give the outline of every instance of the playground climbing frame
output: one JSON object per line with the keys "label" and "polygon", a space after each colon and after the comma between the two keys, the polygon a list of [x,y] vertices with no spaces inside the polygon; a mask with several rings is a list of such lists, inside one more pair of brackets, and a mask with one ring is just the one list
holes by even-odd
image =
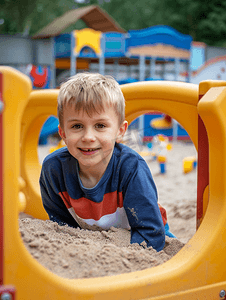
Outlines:
{"label": "playground climbing frame", "polygon": [[[226,259],[226,221],[225,217],[226,211],[226,100],[226,83],[216,82],[210,84],[203,82],[199,86],[187,83],[171,82],[146,82],[134,83],[121,86],[127,102],[126,117],[129,122],[140,115],[150,110],[162,111],[176,119],[185,128],[198,151],[198,115],[202,120],[207,132],[209,149],[209,174],[208,205],[197,232],[178,254],[165,263],[154,268],[115,276],[96,278],[71,280],[57,276],[39,264],[25,248],[19,233],[18,217],[20,210],[24,207],[21,202],[25,201],[25,212],[29,212],[29,203],[35,193],[40,196],[37,191],[40,166],[37,162],[38,129],[35,125],[40,125],[48,115],[56,112],[57,90],[42,91],[32,91],[31,81],[28,77],[9,67],[0,67],[0,71],[2,78],[1,94],[4,101],[4,109],[1,115],[1,145],[3,156],[2,172],[3,190],[1,197],[0,215],[3,220],[1,224],[1,236],[4,240],[1,244],[1,262],[0,266],[1,292],[5,286],[10,285],[14,287],[17,299],[27,300],[32,299],[82,299],[112,299],[117,300],[126,299],[184,299],[225,299],[226,280],[224,267]],[[36,217],[44,218],[40,205],[37,201]],[[199,93],[206,85],[210,86],[199,102]],[[21,156],[24,152],[27,156],[21,161]],[[24,164],[26,165],[27,178],[25,177]],[[30,192],[27,194],[27,188],[30,184]]]}

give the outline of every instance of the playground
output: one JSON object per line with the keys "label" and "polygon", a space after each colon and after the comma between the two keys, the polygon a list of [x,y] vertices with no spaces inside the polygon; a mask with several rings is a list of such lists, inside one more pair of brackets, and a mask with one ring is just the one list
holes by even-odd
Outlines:
{"label": "playground", "polygon": [[[196,154],[196,149],[192,143],[177,142],[173,144],[173,149],[167,156],[167,169],[166,174],[160,175],[157,163],[146,156],[146,160],[151,170],[158,189],[159,201],[166,209],[169,225],[172,232],[177,236],[178,240],[167,238],[166,246],[164,250],[159,253],[152,249],[145,249],[141,246],[130,244],[130,234],[128,230],[118,229],[103,232],[68,228],[62,229],[58,225],[51,222],[37,219],[25,219],[30,216],[24,214],[20,214],[20,230],[23,241],[27,249],[38,262],[51,271],[59,276],[69,278],[84,278],[109,276],[131,272],[149,268],[159,265],[167,261],[179,251],[192,237],[196,231],[196,215],[197,173],[195,170],[185,175],[183,173],[182,162],[184,155],[188,156]],[[48,146],[41,146],[38,151],[41,161],[48,152]]]}
{"label": "playground", "polygon": [[[1,294],[7,293],[18,297],[18,299],[90,299],[190,299],[224,299],[225,279],[225,272],[222,267],[225,263],[225,247],[226,237],[224,229],[225,225],[225,143],[220,141],[224,141],[226,124],[225,109],[226,94],[224,81],[204,81],[198,85],[179,82],[173,82],[157,81],[126,84],[121,87],[127,101],[126,118],[130,123],[141,114],[153,110],[161,111],[178,121],[187,131],[198,154],[197,179],[197,193],[196,232],[176,255],[167,261],[154,267],[113,276],[75,279],[62,278],[45,268],[29,253],[24,244],[19,231],[18,217],[22,211],[37,219],[46,220],[46,215],[42,207],[38,185],[40,166],[37,147],[40,131],[44,122],[49,115],[56,115],[56,101],[59,90],[44,90],[38,91],[32,90],[31,80],[21,73],[9,67],[1,67],[1,93],[2,97],[1,132],[1,180],[3,184],[1,195],[1,229],[1,263]],[[192,187],[185,193],[182,186],[177,185],[177,189],[172,191],[175,201],[169,204],[169,214],[173,206],[183,207],[186,193],[195,193],[196,184],[191,178]],[[170,177],[170,163],[166,175],[156,175],[154,164],[152,167],[156,180]],[[177,173],[181,172],[181,176],[191,176],[195,173],[182,174],[182,164],[181,169],[177,168]],[[162,200],[167,195],[162,195],[159,187],[160,201],[164,205]],[[173,217],[177,218],[181,215],[179,209]],[[184,218],[194,217],[194,212]],[[185,156],[195,154],[183,152]]]}
{"label": "playground", "polygon": [[[226,279],[224,267],[226,260],[226,191],[225,187],[226,175],[226,81],[220,80],[225,78],[225,54],[212,59],[210,48],[208,62],[200,61],[209,48],[202,44],[196,44],[196,50],[192,49],[192,38],[166,26],[159,26],[126,32],[96,6],[89,6],[61,16],[31,39],[4,37],[0,41],[5,47],[0,59],[0,178],[2,186],[0,193],[0,300],[90,299],[103,300],[179,299],[184,300],[226,299]],[[108,231],[92,231],[61,227],[50,221],[43,207],[38,182],[43,159],[53,148],[63,145],[49,143],[57,131],[58,122],[56,118],[58,86],[69,76],[82,71],[98,72],[113,75],[120,84],[126,100],[126,120],[130,123],[129,131],[135,138],[135,143],[129,139],[124,142],[143,156],[151,170],[158,192],[159,203],[166,209],[170,229],[177,239],[166,238],[165,248],[160,253],[143,245],[131,245],[129,231],[112,228]],[[55,22],[60,26],[80,18],[88,21],[91,27],[61,35]],[[198,54],[197,73],[191,72],[191,52]],[[163,151],[155,154],[154,141],[157,136],[165,145]],[[94,22],[95,13],[104,23]],[[111,28],[110,32],[104,31],[103,28]]]}

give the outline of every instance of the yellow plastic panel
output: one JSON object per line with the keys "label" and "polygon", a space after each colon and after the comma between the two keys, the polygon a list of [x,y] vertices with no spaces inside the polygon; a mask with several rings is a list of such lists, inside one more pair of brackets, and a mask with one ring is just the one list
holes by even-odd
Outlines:
{"label": "yellow plastic panel", "polygon": [[26,186],[23,190],[26,196],[27,204],[25,210],[26,213],[30,214],[36,218],[44,219],[44,220],[49,218],[43,207],[40,195],[39,183],[39,179],[41,168],[39,161],[38,154],[37,150],[40,132],[43,125],[47,118],[51,115],[57,115],[57,98],[59,90],[41,90],[39,91],[33,91],[30,95],[28,105],[25,107],[22,120],[21,133],[21,175],[26,182]]}
{"label": "yellow plastic panel", "polygon": [[152,300],[176,300],[180,299],[187,300],[193,300],[191,299],[198,300],[216,300],[220,299],[223,300],[226,298],[224,297],[220,297],[220,293],[221,291],[225,291],[226,285],[226,281],[216,284],[204,286],[200,288],[193,289],[181,292],[165,295],[164,296],[147,298],[145,300],[151,299]]}
{"label": "yellow plastic panel", "polygon": [[[208,205],[209,198],[208,194],[209,176],[209,165],[208,167],[209,157],[208,150],[207,148],[209,143],[205,127],[202,120],[199,120],[199,143],[200,141],[198,152],[199,152],[198,163],[198,182],[197,205],[197,228],[199,227],[205,215]],[[201,99],[211,88],[216,87],[221,87],[226,86],[226,82],[221,80],[206,80],[199,83],[199,99]],[[202,170],[200,167],[203,165]]]}
{"label": "yellow plastic panel", "polygon": [[[23,244],[18,229],[18,213],[19,209],[18,198],[19,187],[25,189],[29,184],[30,177],[24,178],[26,185],[19,183],[20,157],[19,159],[20,147],[19,142],[21,137],[23,151],[31,153],[25,155],[23,164],[28,165],[29,173],[32,165],[36,168],[35,161],[37,154],[29,143],[33,143],[37,146],[37,138],[31,137],[37,135],[33,124],[40,126],[41,121],[37,121],[55,110],[57,91],[47,91],[43,94],[32,93],[29,98],[31,85],[29,80],[23,75],[3,69],[4,78],[4,99],[6,106],[13,107],[11,112],[15,114],[14,122],[15,126],[11,126],[12,116],[8,109],[4,110],[4,128],[10,128],[7,132],[9,136],[4,145],[5,158],[4,165],[5,174],[4,179],[4,284],[11,284],[16,287],[18,299],[29,300],[52,299],[56,300],[67,299],[129,300],[144,299],[206,299],[218,299],[218,293],[225,282],[226,241],[226,217],[226,189],[225,184],[226,156],[226,131],[226,93],[225,88],[211,89],[202,99],[198,105],[200,114],[206,125],[210,143],[210,202],[204,219],[196,234],[177,255],[167,262],[157,267],[127,274],[99,278],[70,280],[62,278],[52,273],[43,267],[32,257]],[[127,101],[126,115],[132,121],[133,117],[147,111],[155,109],[170,115],[181,123],[190,135],[194,143],[197,143],[197,117],[198,87],[193,85],[167,82],[154,82],[143,84],[132,84],[121,87]],[[37,114],[29,113],[29,107],[33,107],[33,102],[36,97],[40,100],[40,111],[37,107]],[[36,175],[32,175],[30,180],[34,181]],[[216,298],[207,298],[209,293]]]}
{"label": "yellow plastic panel", "polygon": [[122,85],[121,88],[126,100],[126,118],[130,124],[131,122],[140,115],[151,111],[152,110],[159,111],[169,115],[180,123],[186,130],[197,149],[198,136],[197,138],[198,130],[197,104],[198,102],[198,87],[197,85],[179,82],[163,81],[151,81],[149,82],[141,82]]}
{"label": "yellow plastic panel", "polygon": [[[17,220],[19,211],[24,209],[26,204],[26,200],[21,190],[25,185],[24,179],[20,177],[20,130],[22,119],[22,115],[32,88],[31,80],[20,72],[10,67],[4,67],[0,66],[0,71],[3,76],[3,83],[2,98],[4,102],[3,119],[3,153],[4,163],[3,167],[4,181],[3,185],[4,207],[3,211],[4,215],[4,221],[12,220],[15,216],[15,220]],[[15,230],[12,222],[12,226],[11,230]]]}
{"label": "yellow plastic panel", "polygon": [[201,82],[200,81],[199,88],[199,94],[202,95],[206,94],[208,90],[214,87],[219,87],[226,86],[226,82],[222,80],[205,80]]}

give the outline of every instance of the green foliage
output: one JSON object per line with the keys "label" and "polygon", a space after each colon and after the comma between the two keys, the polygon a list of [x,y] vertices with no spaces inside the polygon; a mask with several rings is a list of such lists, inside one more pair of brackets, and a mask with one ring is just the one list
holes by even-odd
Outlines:
{"label": "green foliage", "polygon": [[18,33],[26,35],[32,35],[51,22],[56,18],[60,16],[70,9],[77,7],[73,1],[74,0],[56,0],[58,1],[51,0],[47,1],[43,0],[31,0],[33,1],[25,0],[2,0],[0,3],[0,18],[4,18],[4,24],[0,26],[0,33],[11,34]]}
{"label": "green foliage", "polygon": [[129,0],[124,1],[118,0],[112,0],[109,2],[104,2],[101,6],[126,30],[147,28],[156,25],[167,25],[172,27],[182,33],[191,35],[194,40],[204,42],[209,45],[224,46],[226,43],[226,16],[225,12],[226,8],[226,0],[139,0],[141,1]]}
{"label": "green foliage", "polygon": [[[31,1],[27,0],[1,0],[0,5],[0,19],[4,19],[4,24],[0,25],[0,33],[14,34],[19,33],[26,35],[32,35],[68,10],[92,4],[98,5],[103,9],[123,28],[127,31],[133,29],[141,29],[156,25],[169,25],[176,29],[182,33],[191,35],[194,40],[204,42],[209,45],[226,46],[226,0],[135,0],[54,0],[35,0]],[[87,26],[80,20],[65,31],[69,32],[74,29],[80,29]]]}
{"label": "green foliage", "polygon": [[210,45],[221,45],[224,43],[226,31],[226,14],[225,16],[226,0],[196,0],[192,1],[188,0],[161,0],[162,5],[166,8],[164,17],[165,21],[164,24],[168,25],[173,27],[184,34],[188,34],[192,36],[194,40],[204,42]]}
{"label": "green foliage", "polygon": [[34,1],[25,0],[18,2],[20,1],[14,0],[3,0],[0,4],[0,18],[4,20],[4,24],[0,26],[0,33],[21,33],[30,28],[30,17],[29,17],[35,9],[36,7],[36,2]]}

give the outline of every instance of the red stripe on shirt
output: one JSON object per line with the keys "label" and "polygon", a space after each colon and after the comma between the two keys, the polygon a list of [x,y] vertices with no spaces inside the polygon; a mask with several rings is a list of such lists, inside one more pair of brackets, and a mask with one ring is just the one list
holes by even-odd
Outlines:
{"label": "red stripe on shirt", "polygon": [[67,208],[68,209],[72,207],[77,215],[81,218],[84,219],[92,219],[96,221],[97,221],[102,217],[106,215],[111,214],[116,212],[117,208],[122,208],[123,206],[123,199],[122,192],[119,192],[119,194],[116,190],[115,192],[108,193],[104,195],[103,200],[99,203],[94,202],[84,197],[77,199],[73,199],[69,196],[67,192],[63,192],[59,193]]}
{"label": "red stripe on shirt", "polygon": [[167,216],[166,211],[158,202],[158,204],[161,214],[164,225],[165,226],[167,222]]}
{"label": "red stripe on shirt", "polygon": [[[108,193],[104,195],[103,201],[99,203],[93,202],[93,201],[83,197],[79,199],[73,199],[69,196],[67,192],[63,192],[59,193],[67,208],[68,209],[72,207],[77,215],[81,218],[86,219],[92,219],[96,221],[97,221],[102,217],[109,214],[115,213],[118,207],[123,207],[123,199],[122,192],[117,193],[117,191],[109,193]],[[166,210],[158,203],[164,225],[164,227],[167,222],[167,217]]]}

